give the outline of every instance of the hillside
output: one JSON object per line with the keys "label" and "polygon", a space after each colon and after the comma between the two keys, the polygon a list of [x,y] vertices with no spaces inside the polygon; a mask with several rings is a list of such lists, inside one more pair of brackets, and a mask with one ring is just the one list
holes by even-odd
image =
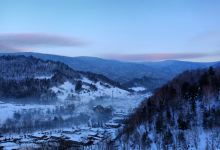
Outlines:
{"label": "hillside", "polygon": [[20,55],[21,56],[0,56],[0,98],[23,99],[31,98],[44,101],[62,100],[69,99],[74,99],[77,97],[86,96],[91,98],[92,96],[94,97],[118,95],[119,96],[129,92],[118,83],[113,81],[102,75],[96,74],[89,72],[76,71],[71,68],[63,63],[49,60],[46,61],[32,56],[28,56],[28,57]]}
{"label": "hillside", "polygon": [[145,76],[141,78],[135,78],[127,82],[122,84],[123,85],[126,87],[133,89],[134,90],[142,89],[138,91],[140,92],[149,91],[152,91],[159,87],[159,86],[164,84],[167,82],[162,79],[154,77],[147,77]]}
{"label": "hillside", "polygon": [[220,87],[220,67],[214,68],[210,67],[209,69],[187,71],[177,76],[171,81],[156,91],[154,95],[142,102],[142,103],[129,118],[126,122],[126,124],[120,135],[116,141],[115,144],[125,149],[198,149],[220,149],[220,135],[220,99],[219,95]]}
{"label": "hillside", "polygon": [[19,55],[15,56],[8,55],[0,57],[0,134],[0,149],[76,149],[83,149],[96,146],[103,141],[108,141],[114,138],[117,132],[117,128],[122,127],[122,121],[125,120],[132,110],[138,106],[144,97],[148,96],[152,93],[142,94],[134,93],[120,85],[119,83],[111,80],[105,76],[89,72],[77,71],[62,63],[49,60],[44,60],[30,56]]}
{"label": "hillside", "polygon": [[[175,61],[171,61],[149,62],[141,62],[137,63],[133,62],[123,62],[114,60],[110,60],[93,57],[69,57],[54,55],[45,54],[37,53],[12,53],[9,55],[18,55],[33,56],[45,60],[50,60],[63,62],[75,70],[92,72],[98,74],[102,74],[110,79],[122,83],[120,84],[131,85],[140,84],[140,82],[135,82],[137,78],[141,80],[145,77],[149,79],[142,84],[146,89],[151,90],[159,87],[166,83],[175,77],[175,76],[184,71],[187,70],[202,68],[208,67],[216,63],[199,63],[195,62]],[[159,78],[160,82],[157,82]]]}

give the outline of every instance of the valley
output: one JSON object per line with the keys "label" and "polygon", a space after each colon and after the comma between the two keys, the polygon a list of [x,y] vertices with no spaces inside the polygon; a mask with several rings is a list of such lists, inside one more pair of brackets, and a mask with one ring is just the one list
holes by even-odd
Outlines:
{"label": "valley", "polygon": [[0,150],[220,150],[220,28],[220,0],[209,1],[205,0],[142,0],[136,1],[130,0],[0,0],[0,130]]}
{"label": "valley", "polygon": [[46,149],[50,150],[57,149],[131,149],[171,149],[180,148],[203,149],[206,147],[212,147],[219,148],[219,102],[219,90],[220,84],[218,63],[212,63],[217,65],[207,68],[200,68],[196,70],[188,70],[180,74],[159,88],[149,88],[149,86],[144,86],[148,83],[155,85],[160,83],[152,82],[147,76],[140,79],[135,78],[126,84],[112,80],[103,75],[91,72],[77,71],[63,63],[50,60],[43,60],[32,56],[14,55],[0,56],[0,148],[4,150],[21,149]]}
{"label": "valley", "polygon": [[[118,132],[123,126],[123,122],[127,117],[141,102],[144,98],[150,96],[150,93],[144,95],[136,94],[132,94],[124,98],[98,97],[89,101],[74,101],[71,103],[59,102],[53,105],[30,104],[0,103],[1,125],[0,129],[2,132],[0,136],[0,147],[7,149],[38,148],[47,146],[49,148],[71,147],[76,148],[86,148],[98,146],[105,146],[98,143],[107,143],[116,138]],[[74,107],[69,107],[74,105]]]}

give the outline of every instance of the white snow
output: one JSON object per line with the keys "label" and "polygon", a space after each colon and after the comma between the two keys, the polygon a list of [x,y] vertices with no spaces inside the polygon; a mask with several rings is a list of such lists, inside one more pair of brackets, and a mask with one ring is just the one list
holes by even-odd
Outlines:
{"label": "white snow", "polygon": [[54,105],[43,105],[31,104],[33,105],[29,104],[20,104],[4,103],[0,103],[0,124],[4,122],[7,118],[12,118],[15,112],[21,110],[23,111],[31,109],[41,109],[46,111],[46,109],[51,109],[55,107]]}
{"label": "white snow", "polygon": [[[122,119],[129,114],[131,109],[137,107],[143,99],[145,97],[150,95],[141,95],[135,94],[137,95],[124,95],[127,97],[119,98],[114,95],[114,98],[108,97],[110,98],[102,98],[98,100],[96,99],[93,101],[95,107],[96,103],[98,105],[108,106],[112,105],[114,108],[114,113],[113,117],[105,124],[108,126],[101,128],[103,127],[94,128],[90,127],[86,124],[82,124],[82,125],[64,128],[50,129],[43,131],[36,131],[32,133],[28,133],[18,134],[14,133],[6,134],[2,135],[7,138],[21,138],[19,148],[23,147],[29,144],[31,148],[33,144],[36,144],[33,146],[37,147],[37,143],[33,143],[34,139],[38,139],[37,142],[46,142],[46,140],[40,138],[46,135],[46,138],[54,137],[65,138],[69,140],[80,142],[88,142],[89,137],[90,138],[94,139],[94,144],[100,141],[105,138],[113,139],[117,137],[117,128],[122,125],[119,123],[114,122],[114,120]],[[0,114],[5,117],[10,115],[5,115],[4,111],[5,112],[11,112],[10,116],[12,117],[14,112],[17,110],[37,108],[41,109],[46,112],[47,108],[54,109],[55,105],[49,106],[51,105],[21,105],[5,103],[1,103],[0,106]],[[70,93],[74,93],[73,89],[74,85],[69,82],[66,82],[58,87],[54,87],[53,90],[57,92],[62,91],[63,93],[59,92],[58,94],[64,94],[66,95]],[[84,113],[92,115],[93,110],[89,109],[89,105],[86,105],[82,103],[77,106],[75,111],[73,115],[78,115],[80,110],[83,114]],[[103,86],[99,83],[97,83],[97,88],[103,92],[108,90],[107,94],[112,94],[111,89],[115,92],[122,92],[119,94],[127,94],[127,91],[113,87],[108,88]],[[4,145],[1,144],[2,146],[6,146],[7,149],[16,148],[16,143],[6,142],[9,144]],[[93,97],[93,94],[89,95],[84,95],[88,93],[78,93],[83,98],[89,98]],[[96,91],[92,91],[98,95],[101,94]]]}
{"label": "white snow", "polygon": [[71,91],[75,90],[75,85],[74,85],[68,81],[65,82],[61,85],[58,87],[53,87],[51,88],[53,92],[57,93],[57,95],[58,99],[64,101],[68,96],[71,92]]}
{"label": "white snow", "polygon": [[82,81],[87,83],[89,84],[93,83],[93,85],[97,87],[97,91],[91,90],[89,86],[84,84],[82,86],[83,91],[77,92],[75,90],[75,85],[74,85],[68,81],[65,82],[61,85],[57,87],[52,87],[51,90],[57,94],[58,99],[59,99],[62,101],[66,100],[70,95],[72,96],[79,97],[82,103],[88,103],[89,101],[98,97],[106,97],[119,98],[123,98],[128,96],[129,94],[129,92],[125,90],[109,85],[105,86],[100,82],[94,83],[90,80],[86,78],[83,78]]}
{"label": "white snow", "polygon": [[136,92],[146,91],[145,90],[147,89],[144,87],[134,87],[130,88],[130,89]]}
{"label": "white snow", "polygon": [[[66,100],[69,100],[69,97],[75,98],[76,97],[80,99],[79,101],[73,101],[75,105],[75,109],[73,114],[70,115],[77,116],[81,113],[91,115],[91,119],[95,113],[91,108],[92,106],[101,105],[104,107],[112,106],[114,110],[113,117],[106,121],[106,127],[101,128],[92,128],[86,124],[74,126],[67,128],[49,129],[46,131],[36,131],[33,133],[28,133],[32,136],[22,136],[22,134],[7,134],[3,136],[6,137],[8,136],[13,138],[18,137],[23,138],[19,141],[29,144],[33,144],[33,137],[42,137],[45,135],[49,137],[63,137],[73,141],[82,142],[87,142],[89,137],[95,139],[94,143],[107,137],[113,140],[117,135],[117,129],[121,124],[113,121],[124,119],[130,113],[133,108],[137,107],[140,103],[145,97],[150,96],[150,94],[144,95],[132,94],[127,91],[111,85],[100,81],[95,83],[87,78],[82,78],[82,91],[78,92],[75,91],[75,84],[67,81],[60,85],[52,87],[51,90],[56,93],[60,103],[64,105],[67,103],[62,103]],[[7,118],[12,118],[16,111],[23,111],[30,109],[40,109],[46,113],[47,109],[53,110],[57,105],[47,105],[27,104],[25,105],[0,102],[0,124],[4,122]],[[1,145],[9,149],[17,146],[16,143],[7,142],[7,144],[1,143]],[[96,86],[97,90],[92,90],[89,84]],[[63,115],[62,117],[64,118],[68,119],[68,116]],[[38,142],[43,142],[43,140],[38,140]]]}
{"label": "white snow", "polygon": [[89,84],[95,83],[87,78],[83,77],[81,81]]}
{"label": "white snow", "polygon": [[4,150],[8,150],[19,149],[19,145],[13,142],[7,142],[3,143],[0,143],[0,146],[3,146],[4,148]]}
{"label": "white snow", "polygon": [[35,79],[50,79],[54,76],[53,75],[50,75],[46,76],[35,76]]}

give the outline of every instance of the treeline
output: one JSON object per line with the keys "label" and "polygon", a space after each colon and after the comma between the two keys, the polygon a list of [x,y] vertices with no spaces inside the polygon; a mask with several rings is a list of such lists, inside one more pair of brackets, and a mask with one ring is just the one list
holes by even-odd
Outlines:
{"label": "treeline", "polygon": [[[171,145],[173,150],[178,145],[183,145],[182,149],[183,148],[189,148],[189,143],[187,143],[187,133],[192,134],[192,138],[194,141],[194,147],[198,148],[199,138],[199,134],[197,130],[200,126],[204,130],[217,130],[216,133],[219,133],[218,129],[220,126],[220,82],[220,68],[214,68],[210,67],[209,69],[187,71],[181,74],[165,85],[156,91],[154,95],[144,101],[126,121],[125,126],[119,137],[123,139],[127,143],[131,142],[134,137],[141,140],[134,140],[132,142],[145,148],[147,147],[150,148],[151,143],[155,143],[159,147],[157,148],[168,149]],[[141,133],[136,131],[140,126],[144,126],[145,129]],[[220,136],[216,136],[218,140]],[[153,139],[151,138],[154,133]],[[212,142],[216,140],[210,141]]]}
{"label": "treeline", "polygon": [[9,118],[2,122],[0,128],[0,133],[28,133],[39,130],[43,130],[56,128],[71,127],[74,125],[86,124],[88,122],[89,116],[85,114],[82,114],[82,113],[78,115],[74,114],[75,106],[74,104],[69,104],[67,105],[63,105],[57,106],[54,108],[49,108],[44,110],[40,109],[30,109],[19,111],[14,112],[13,118]]}
{"label": "treeline", "polygon": [[29,79],[19,80],[8,80],[0,79],[0,94],[2,97],[9,98],[25,98],[27,97],[32,98],[36,98],[40,99],[42,94],[46,94],[51,97],[51,99],[55,97],[56,96],[52,93],[53,92],[49,93],[50,91],[48,90],[50,86],[50,81],[48,80],[41,80],[30,78]]}
{"label": "treeline", "polygon": [[[95,82],[102,81],[104,85],[108,86],[108,84],[116,87],[123,88],[119,83],[113,81],[102,75],[96,74],[89,72],[76,71],[71,68],[63,63],[48,60],[46,61],[30,56],[29,57],[23,56],[13,56],[7,55],[9,56],[1,56],[0,59],[0,97],[5,98],[30,98],[48,100],[54,99],[55,94],[49,89],[54,86],[58,86],[66,81],[69,81],[77,85],[76,91],[81,91],[82,83],[81,79],[85,77]],[[90,86],[92,90],[97,90],[97,87],[91,84]]]}
{"label": "treeline", "polygon": [[152,91],[164,84],[166,83],[166,81],[159,78],[144,76],[141,78],[135,78],[127,82],[123,83],[123,86],[132,88],[133,87],[143,87],[143,86],[147,88],[148,91]]}
{"label": "treeline", "polygon": [[143,122],[150,121],[159,113],[162,113],[170,108],[174,110],[178,111],[180,107],[181,107],[188,103],[192,104],[192,112],[195,108],[195,101],[207,102],[212,98],[219,99],[220,83],[220,68],[215,68],[215,70],[211,67],[207,70],[201,70],[187,71],[181,74],[170,82],[161,88],[157,90],[153,96],[143,101],[139,108],[137,108],[127,121],[127,125],[126,130],[130,131]]}

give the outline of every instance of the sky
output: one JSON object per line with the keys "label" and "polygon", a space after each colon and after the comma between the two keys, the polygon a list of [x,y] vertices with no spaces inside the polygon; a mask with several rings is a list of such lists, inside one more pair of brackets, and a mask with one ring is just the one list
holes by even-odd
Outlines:
{"label": "sky", "polygon": [[18,0],[0,0],[0,52],[34,52],[54,54],[68,56],[91,56],[128,61],[154,61],[172,59],[194,61],[213,61],[220,60],[220,0],[120,0]]}

